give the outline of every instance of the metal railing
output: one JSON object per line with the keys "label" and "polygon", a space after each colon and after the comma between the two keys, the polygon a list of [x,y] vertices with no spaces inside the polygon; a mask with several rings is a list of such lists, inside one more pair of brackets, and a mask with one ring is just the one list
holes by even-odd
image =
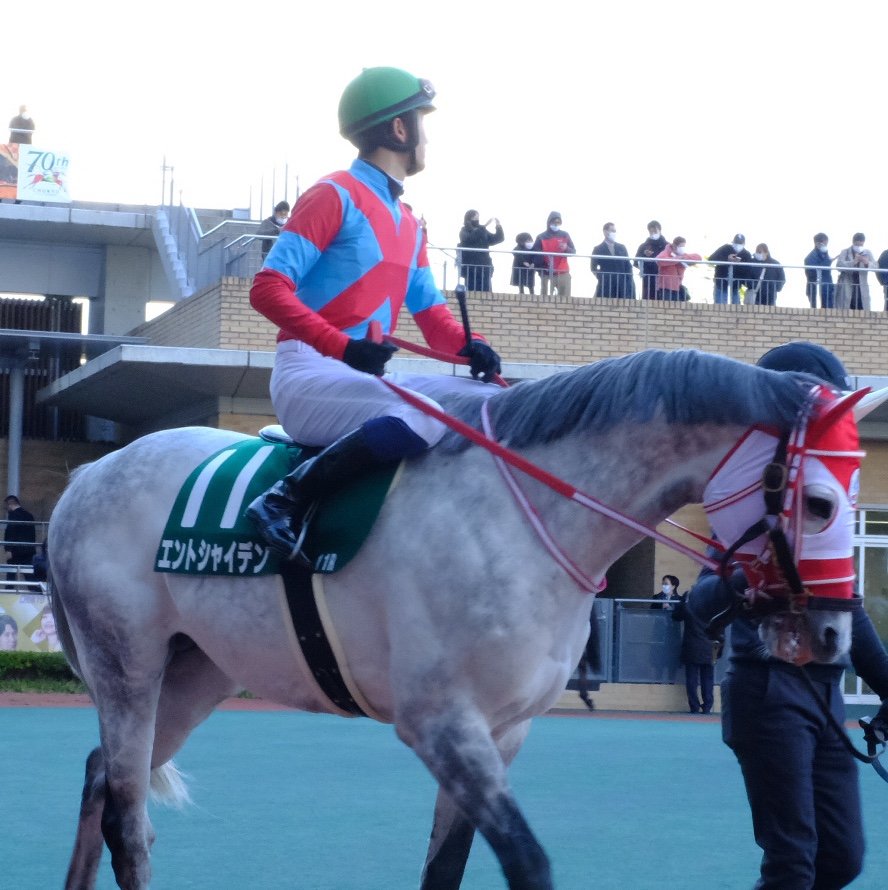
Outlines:
{"label": "metal railing", "polygon": [[[599,598],[594,601],[593,612],[598,635],[603,670],[590,676],[591,682],[665,684],[684,683],[684,671],[680,661],[680,654],[683,623],[672,620],[672,610],[664,607],[664,601],[647,598]],[[727,660],[724,656],[715,663],[715,682],[720,683],[727,669]],[[729,632],[724,651],[729,651]]]}
{"label": "metal railing", "polygon": [[[843,273],[874,274],[865,281],[870,285],[871,310],[881,311],[888,303],[888,288],[877,276],[888,278],[888,270],[876,269],[851,270],[835,266],[828,267],[797,264],[676,259],[686,264],[681,290],[670,294],[657,276],[643,274],[638,265],[656,262],[655,258],[576,253],[568,255],[521,250],[544,262],[551,257],[566,256],[571,276],[570,296],[583,298],[672,300],[705,303],[723,302],[731,304],[808,306],[812,308],[840,308],[834,303],[838,280]],[[254,234],[259,222],[227,220],[199,236],[201,245],[189,262],[197,262],[196,280],[198,288],[212,283],[223,275],[251,279],[263,265],[262,243],[275,241],[277,236]],[[518,291],[520,286],[511,284],[513,251],[501,249],[463,248],[428,245],[430,262],[437,284],[444,290],[452,289],[460,280],[466,281],[467,266],[479,273],[467,275],[469,282],[489,279],[491,292],[505,293]],[[540,269],[525,270],[529,282],[519,290],[541,294]],[[492,261],[492,273],[487,264],[473,264],[468,260],[472,252],[488,254]],[[191,231],[199,232],[199,223],[189,210]],[[771,279],[775,270],[781,270],[786,282]],[[623,263],[620,271],[613,271],[613,263]],[[252,231],[237,231],[237,227],[250,227]],[[599,268],[594,274],[591,268],[593,261]],[[815,282],[808,280],[809,271]]]}

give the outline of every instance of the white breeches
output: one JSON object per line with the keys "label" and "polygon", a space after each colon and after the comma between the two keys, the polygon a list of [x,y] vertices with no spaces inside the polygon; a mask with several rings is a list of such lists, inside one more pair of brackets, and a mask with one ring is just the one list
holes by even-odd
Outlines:
{"label": "white breeches", "polygon": [[[279,343],[270,383],[271,398],[279,421],[289,435],[302,444],[313,446],[326,446],[371,419],[386,416],[398,417],[431,446],[441,439],[447,429],[444,425],[406,403],[377,377],[355,370],[341,361],[324,356],[302,341],[287,340]],[[440,407],[436,400],[449,393],[467,393],[491,395],[499,390],[498,386],[456,376],[395,373],[385,377],[411,391],[434,407]]]}

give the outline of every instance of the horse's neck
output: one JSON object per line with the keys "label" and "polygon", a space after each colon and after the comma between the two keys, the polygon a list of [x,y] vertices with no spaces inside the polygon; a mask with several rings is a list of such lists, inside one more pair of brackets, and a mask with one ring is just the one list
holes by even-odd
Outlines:
{"label": "horse's neck", "polygon": [[[626,426],[592,437],[570,436],[551,444],[528,449],[527,456],[585,493],[649,526],[655,526],[684,505],[701,501],[706,482],[718,464],[742,433],[742,429],[713,426],[681,427],[657,424]],[[557,494],[538,485],[521,482],[550,529],[569,552],[575,553],[586,571],[603,573],[611,563],[641,538],[638,533],[595,512],[581,509]]]}

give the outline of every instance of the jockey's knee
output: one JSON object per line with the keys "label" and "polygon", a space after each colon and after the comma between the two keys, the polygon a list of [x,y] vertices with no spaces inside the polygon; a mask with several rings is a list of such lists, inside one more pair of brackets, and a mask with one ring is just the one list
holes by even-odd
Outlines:
{"label": "jockey's knee", "polygon": [[381,461],[394,461],[406,457],[418,456],[434,444],[414,430],[401,417],[385,416],[366,421],[361,428],[365,442],[375,458]]}

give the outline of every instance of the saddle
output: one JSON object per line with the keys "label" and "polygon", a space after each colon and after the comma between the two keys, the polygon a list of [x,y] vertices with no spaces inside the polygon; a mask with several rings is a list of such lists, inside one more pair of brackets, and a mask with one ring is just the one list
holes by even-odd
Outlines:
{"label": "saddle", "polygon": [[[281,572],[283,560],[264,543],[244,514],[247,505],[300,464],[321,451],[295,443],[278,425],[264,428],[257,437],[238,441],[209,456],[189,474],[178,494],[169,515],[155,556],[154,571],[180,574],[252,577]],[[303,549],[315,572],[327,574],[343,569],[360,549],[399,473],[399,467],[380,467],[320,501],[307,533]]]}

